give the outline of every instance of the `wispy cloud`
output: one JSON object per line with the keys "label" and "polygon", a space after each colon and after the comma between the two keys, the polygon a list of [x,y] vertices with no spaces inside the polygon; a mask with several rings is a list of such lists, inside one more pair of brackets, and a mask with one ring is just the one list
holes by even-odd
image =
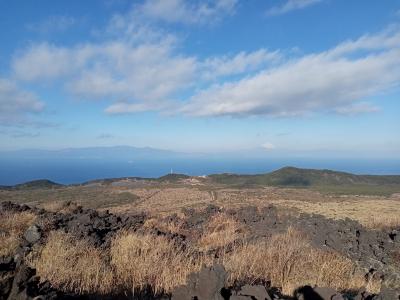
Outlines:
{"label": "wispy cloud", "polygon": [[122,101],[118,101],[112,104],[105,109],[106,113],[115,115],[122,114],[136,113],[148,111],[158,111],[163,112],[169,114],[173,111],[178,110],[176,102],[164,100],[163,101],[143,102]]}
{"label": "wispy cloud", "polygon": [[[146,111],[157,111],[168,114],[177,113],[193,116],[248,116],[259,115],[273,117],[302,115],[324,111],[344,114],[372,112],[375,108],[360,104],[366,97],[378,94],[398,85],[400,81],[400,29],[396,25],[381,33],[363,36],[358,39],[346,41],[328,50],[291,58],[284,55],[285,51],[280,49],[273,51],[263,48],[253,51],[201,58],[182,53],[177,36],[144,22],[132,19],[130,13],[114,16],[108,26],[105,40],[70,46],[61,46],[48,43],[33,44],[15,55],[12,64],[14,76],[17,80],[60,85],[78,98],[109,101],[104,112],[111,114],[136,113]],[[184,2],[183,9],[192,16],[210,6],[229,11],[235,7],[236,1],[221,1],[214,2]],[[133,11],[153,9],[153,5],[178,5],[182,0],[144,2],[134,6]],[[304,7],[317,1],[292,1],[287,2],[285,7]],[[171,22],[185,22],[175,16]]]}
{"label": "wispy cloud", "polygon": [[8,79],[0,78],[0,125],[5,126],[12,126],[22,124],[28,120],[30,114],[35,113],[42,111],[44,107],[44,103],[38,100],[38,98],[32,93],[23,90],[18,87],[16,83]]}
{"label": "wispy cloud", "polygon": [[304,9],[305,8],[319,3],[323,1],[324,0],[287,0],[286,2],[279,6],[275,6],[269,9],[267,12],[268,15],[279,15],[287,13],[294,10]]}
{"label": "wispy cloud", "polygon": [[77,21],[74,17],[70,16],[62,15],[58,15],[60,16],[51,16],[39,22],[33,23],[31,23],[26,25],[27,29],[42,34],[47,34],[55,32],[61,32],[66,30],[73,26],[77,23]]}
{"label": "wispy cloud", "polygon": [[197,57],[180,54],[176,45],[176,40],[170,36],[159,35],[151,29],[153,36],[145,40],[136,38],[131,39],[133,33],[139,32],[144,29],[139,25],[128,32],[121,29],[119,33],[119,38],[112,37],[107,41],[99,43],[89,43],[68,47],[58,46],[47,43],[34,44],[15,55],[12,65],[15,78],[22,81],[54,83],[63,82],[64,88],[74,95],[88,99],[107,99],[114,102],[105,111],[110,114],[129,113],[153,110],[164,111],[178,110],[174,102],[178,93],[194,87],[201,82],[206,85],[210,82],[229,76],[249,73],[276,62],[282,57],[279,51],[269,51],[265,49],[261,49],[251,52],[241,52],[237,54],[209,57],[201,61]]}
{"label": "wispy cloud", "polygon": [[365,98],[382,92],[399,85],[400,81],[400,32],[396,30],[374,35],[364,36],[357,40],[345,42],[332,49],[320,53],[310,54],[294,60],[290,60],[279,66],[261,71],[253,76],[249,76],[237,81],[223,83],[198,92],[190,100],[182,109],[183,113],[199,116],[212,116],[229,115],[233,116],[254,115],[277,116],[296,116],[320,111],[337,110],[343,110],[343,107],[350,106]]}
{"label": "wispy cloud", "polygon": [[[85,54],[92,51],[89,49],[81,49],[78,54],[76,54],[68,48],[54,46],[47,43],[43,43],[39,44],[33,45],[16,55],[12,63],[12,67],[17,79],[25,81],[51,80],[70,73],[74,68],[78,68],[82,66],[82,62],[85,58]],[[39,66],[47,66],[44,68]]]}
{"label": "wispy cloud", "polygon": [[280,60],[282,56],[279,51],[275,51],[271,52],[265,49],[260,49],[255,51],[246,53],[247,52],[241,52],[233,56],[226,56],[213,57],[207,58],[204,62],[202,66],[204,70],[204,78],[209,79],[217,78],[245,73],[259,69],[263,67],[267,64],[276,62]]}
{"label": "wispy cloud", "polygon": [[[72,47],[60,47],[44,43],[32,46],[14,58],[13,69],[16,77],[20,80],[36,82],[47,81],[56,81],[62,78],[65,83],[65,88],[73,94],[90,99],[102,99],[107,98],[117,102],[106,109],[106,112],[114,114],[152,110],[165,110],[172,105],[171,100],[177,92],[193,86],[200,81],[204,82],[216,80],[228,76],[242,74],[257,70],[271,63],[277,62],[281,57],[279,51],[270,52],[265,49],[261,49],[253,52],[243,52],[230,56],[214,56],[201,61],[197,58],[177,54],[174,45],[168,41],[160,40],[156,42],[138,44],[127,41],[112,41],[101,44],[89,44]],[[43,64],[48,67],[42,69]]]}
{"label": "wispy cloud", "polygon": [[347,115],[355,115],[363,113],[369,113],[381,111],[379,107],[366,102],[362,102],[360,103],[352,104],[350,105],[336,108],[335,111],[340,114]]}
{"label": "wispy cloud", "polygon": [[196,1],[174,0],[146,0],[143,4],[139,5],[134,8],[134,15],[140,15],[158,21],[170,23],[201,24],[205,24],[219,20],[223,17],[234,13],[238,0]]}
{"label": "wispy cloud", "polygon": [[[74,94],[91,99],[102,99],[106,97],[116,100],[120,99],[125,100],[158,101],[167,98],[190,81],[194,73],[196,67],[194,58],[175,55],[171,45],[162,41],[151,44],[134,44],[124,41],[111,41],[106,43],[81,45],[69,48],[50,45],[45,43],[33,46],[25,51],[21,56],[15,58],[13,65],[15,76],[21,80],[36,81],[48,80],[53,81],[62,78],[66,80],[66,88]],[[41,68],[44,64],[48,68]]]}

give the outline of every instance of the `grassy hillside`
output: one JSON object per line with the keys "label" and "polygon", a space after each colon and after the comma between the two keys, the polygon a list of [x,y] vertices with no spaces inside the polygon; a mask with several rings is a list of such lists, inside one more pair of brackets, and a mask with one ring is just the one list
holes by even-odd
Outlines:
{"label": "grassy hillside", "polygon": [[396,175],[387,175],[383,176],[373,175],[358,175],[342,172],[327,170],[303,169],[291,167],[286,167],[266,174],[250,175],[222,174],[210,175],[211,180],[216,183],[223,184],[246,187],[263,185],[270,186],[293,187],[312,187],[323,192],[334,192],[344,193],[348,192],[352,194],[357,193],[363,194],[367,193],[378,194],[385,194],[389,193],[400,192],[400,176]]}
{"label": "grassy hillside", "polygon": [[181,180],[190,178],[190,176],[183,174],[179,174],[171,173],[173,174],[168,174],[158,178],[157,180],[161,182],[169,182],[173,183],[178,182]]}
{"label": "grassy hillside", "polygon": [[11,189],[15,190],[32,189],[45,189],[61,187],[62,185],[46,179],[39,179],[41,180],[36,180],[23,183],[12,186],[0,186],[0,189],[7,190],[11,190]]}

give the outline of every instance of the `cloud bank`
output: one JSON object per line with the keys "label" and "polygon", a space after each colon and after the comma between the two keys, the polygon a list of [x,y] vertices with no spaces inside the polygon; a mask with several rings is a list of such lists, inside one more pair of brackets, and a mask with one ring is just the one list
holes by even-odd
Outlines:
{"label": "cloud bank", "polygon": [[[243,116],[288,117],[323,112],[352,115],[358,113],[376,112],[379,108],[366,102],[366,98],[384,93],[400,85],[400,27],[394,26],[380,33],[366,35],[354,40],[345,41],[327,50],[292,58],[285,55],[285,49],[270,50],[266,48],[201,58],[186,54],[181,50],[179,37],[156,26],[151,22],[184,23],[201,24],[214,21],[235,12],[237,1],[230,0],[185,2],[181,0],[156,0],[134,5],[131,11],[124,15],[115,15],[110,21],[105,33],[106,38],[100,42],[91,42],[69,46],[61,46],[45,42],[34,44],[17,52],[12,62],[13,78],[19,82],[58,85],[76,98],[91,100],[101,100],[107,103],[105,113],[116,114],[156,111],[169,114],[177,113],[197,117]],[[3,81],[3,94],[10,93],[16,107],[13,114],[21,114],[42,109],[43,105],[34,95],[20,91],[10,82]],[[315,4],[316,0],[289,0],[280,9],[281,13]]]}
{"label": "cloud bank", "polygon": [[[361,37],[360,39],[343,43],[334,48],[324,52],[306,55],[298,59],[288,61],[277,67],[264,70],[255,75],[233,82],[222,83],[200,91],[191,97],[182,109],[183,113],[198,116],[212,116],[229,115],[233,116],[250,115],[283,116],[293,116],[322,111],[331,111],[344,112],[345,108],[367,97],[382,93],[391,88],[398,87],[400,82],[400,33],[396,31]],[[359,111],[363,110],[358,107]]]}

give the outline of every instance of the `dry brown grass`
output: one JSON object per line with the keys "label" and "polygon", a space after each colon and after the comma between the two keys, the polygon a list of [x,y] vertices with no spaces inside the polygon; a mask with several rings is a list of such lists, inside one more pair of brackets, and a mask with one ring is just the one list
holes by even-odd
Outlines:
{"label": "dry brown grass", "polygon": [[378,217],[376,216],[372,217],[369,221],[365,221],[364,224],[367,227],[374,229],[389,229],[396,228],[400,227],[400,217],[399,215],[393,216],[382,215]]}
{"label": "dry brown grass", "polygon": [[69,213],[71,212],[78,207],[78,204],[74,202],[68,201],[51,201],[47,202],[44,202],[37,206],[51,212]]}
{"label": "dry brown grass", "polygon": [[208,261],[200,255],[193,255],[193,251],[180,249],[170,240],[164,237],[123,232],[118,235],[113,241],[109,252],[99,250],[82,240],[78,240],[71,235],[61,232],[52,232],[49,236],[46,244],[37,256],[31,259],[31,263],[37,270],[38,275],[44,280],[48,280],[54,286],[64,291],[73,292],[80,294],[98,294],[117,293],[121,291],[135,291],[150,287],[154,293],[169,292],[176,286],[185,284],[187,277],[190,273],[199,271],[201,266]]}
{"label": "dry brown grass", "polygon": [[1,218],[0,227],[0,256],[5,256],[12,255],[15,251],[19,244],[21,238],[25,230],[36,221],[36,217],[34,214],[29,212],[14,213],[10,213],[6,213],[0,214],[0,220]]}
{"label": "dry brown grass", "polygon": [[46,211],[55,212],[61,212],[61,211],[65,206],[66,201],[48,201],[50,202],[45,202],[39,205],[37,205],[41,208],[45,209]]}
{"label": "dry brown grass", "polygon": [[160,236],[145,235],[141,235],[133,233],[123,233],[114,239],[111,249],[111,262],[115,269],[118,282],[129,290],[140,289],[150,286],[155,294],[162,292],[169,292],[176,286],[185,284],[188,275],[193,272],[199,271],[206,259],[201,258],[194,256],[191,250],[187,250],[179,249],[172,241]]}
{"label": "dry brown grass", "polygon": [[224,188],[211,192],[204,188],[186,187],[162,188],[132,189],[128,190],[142,199],[138,202],[110,208],[114,212],[137,212],[144,211],[152,215],[167,215],[178,212],[182,208],[192,207],[190,208],[202,209],[210,203],[225,208],[236,208],[251,205],[263,207],[273,204],[284,209],[291,208],[306,213],[313,213],[322,215],[328,218],[337,219],[349,218],[358,221],[362,224],[371,228],[384,228],[399,224],[397,215],[400,215],[400,198],[393,197],[358,195],[327,195],[307,189],[270,188],[248,189],[232,189]]}
{"label": "dry brown grass", "polygon": [[98,293],[103,294],[111,292],[113,288],[114,279],[112,270],[106,262],[105,256],[100,250],[93,247],[83,240],[78,240],[67,233],[59,232],[51,232],[45,245],[39,254],[37,258],[31,262],[37,270],[37,274],[43,279],[49,280],[53,286],[57,287],[65,291],[80,293]]}
{"label": "dry brown grass", "polygon": [[203,251],[207,251],[208,250],[226,246],[244,238],[245,231],[244,226],[229,216],[224,213],[219,213],[211,218],[205,230],[200,238],[197,243],[198,247]]}
{"label": "dry brown grass", "polygon": [[144,228],[156,228],[162,231],[166,232],[175,233],[179,233],[177,234],[183,233],[183,224],[184,220],[181,218],[179,218],[175,220],[171,220],[157,217],[153,217],[146,220],[144,224]]}
{"label": "dry brown grass", "polygon": [[140,199],[141,201],[132,204],[121,205],[117,207],[110,207],[110,211],[117,213],[124,212],[122,213],[131,212],[141,212],[143,211],[152,215],[169,215],[180,211],[181,208],[189,207],[194,208],[201,208],[212,202],[212,199],[210,193],[206,191],[202,191],[196,188],[188,187],[183,187],[179,188],[164,188],[125,190],[132,193],[141,198]]}
{"label": "dry brown grass", "polygon": [[[298,287],[306,284],[331,287],[338,290],[355,290],[365,286],[372,292],[379,292],[380,282],[374,279],[366,283],[362,274],[356,271],[356,267],[352,261],[336,253],[314,248],[305,235],[290,227],[286,233],[276,235],[267,240],[256,241],[252,243],[235,243],[233,250],[223,252],[218,259],[208,256],[195,248],[180,247],[171,240],[163,236],[125,232],[120,232],[112,241],[110,250],[106,252],[90,246],[84,241],[77,240],[68,234],[57,232],[51,233],[45,246],[33,263],[42,279],[48,280],[55,286],[63,290],[79,293],[116,293],[122,291],[138,291],[150,287],[154,294],[165,292],[169,293],[175,287],[186,283],[188,275],[201,269],[203,265],[211,265],[215,263],[222,263],[230,275],[227,285],[239,282],[271,281],[272,286],[281,287],[284,294],[289,295]],[[219,232],[203,244],[206,249],[212,245],[226,245],[218,240],[221,232],[236,234],[237,224],[226,215],[218,215],[209,224],[210,232]],[[236,240],[230,237],[230,241]]]}
{"label": "dry brown grass", "polygon": [[283,207],[295,208],[305,213],[312,213],[319,214],[332,219],[340,219],[349,218],[357,221],[369,228],[386,228],[400,225],[400,201],[396,200],[382,199],[371,199],[372,197],[342,201],[344,200],[338,201],[338,199],[323,202],[315,201],[285,200],[273,200],[272,203],[278,206]]}
{"label": "dry brown grass", "polygon": [[358,289],[365,285],[364,277],[355,271],[355,266],[352,261],[335,253],[313,248],[307,239],[298,231],[289,228],[286,233],[273,236],[270,240],[251,244],[245,244],[237,248],[232,254],[228,255],[224,258],[224,264],[226,268],[230,273],[230,283],[248,281],[253,282],[259,280],[270,280],[273,286],[281,287],[284,294],[291,295],[295,288],[306,284],[332,287],[338,290]]}

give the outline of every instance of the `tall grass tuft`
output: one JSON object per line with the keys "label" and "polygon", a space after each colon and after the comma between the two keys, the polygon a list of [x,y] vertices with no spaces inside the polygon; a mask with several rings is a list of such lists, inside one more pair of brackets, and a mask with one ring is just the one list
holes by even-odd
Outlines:
{"label": "tall grass tuft", "polygon": [[230,284],[237,282],[254,282],[258,280],[270,281],[273,286],[280,287],[285,295],[291,295],[297,287],[305,285],[311,285],[326,286],[334,288],[338,290],[347,290],[358,289],[365,285],[365,280],[361,273],[357,273],[354,263],[349,259],[342,256],[336,253],[314,248],[303,234],[290,227],[286,233],[274,235],[271,239],[254,243],[248,243],[240,246],[224,258],[224,264],[226,268],[230,273]]}
{"label": "tall grass tuft", "polygon": [[102,251],[88,244],[86,241],[77,239],[71,235],[60,231],[50,233],[47,242],[36,259],[32,262],[37,271],[38,275],[42,278],[50,281],[52,285],[65,291],[74,292],[80,294],[106,294],[112,292],[115,283],[112,269],[107,262],[107,257]]}
{"label": "tall grass tuft", "polygon": [[21,212],[17,213],[11,212],[0,213],[0,256],[6,256],[13,255],[19,244],[22,236],[26,229],[35,222],[37,216],[32,213],[28,212]]}
{"label": "tall grass tuft", "polygon": [[125,232],[116,237],[113,242],[111,248],[111,262],[115,269],[117,280],[127,289],[140,290],[150,286],[154,293],[169,292],[175,287],[186,283],[187,278],[190,273],[199,271],[206,259],[194,254],[193,250],[180,248],[175,245],[173,241],[161,236],[143,235]]}
{"label": "tall grass tuft", "polygon": [[230,216],[223,213],[219,213],[211,218],[204,231],[197,243],[200,249],[204,251],[217,248],[226,246],[244,238],[244,226],[235,220]]}

